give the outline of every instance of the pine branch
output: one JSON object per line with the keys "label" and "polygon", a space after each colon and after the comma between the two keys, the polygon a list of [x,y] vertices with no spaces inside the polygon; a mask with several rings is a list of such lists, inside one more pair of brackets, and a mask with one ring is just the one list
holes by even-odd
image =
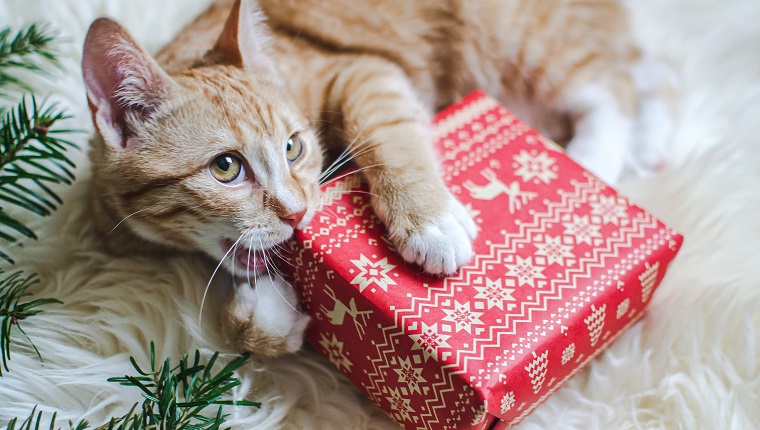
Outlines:
{"label": "pine branch", "polygon": [[[142,404],[136,404],[123,416],[112,418],[108,423],[98,426],[94,430],[219,430],[227,417],[222,413],[224,406],[260,407],[260,403],[243,400],[235,401],[223,398],[235,387],[240,385],[242,381],[234,376],[235,372],[248,361],[248,354],[239,356],[215,373],[211,371],[219,356],[217,351],[205,364],[201,362],[201,353],[197,349],[191,362],[186,354],[180,360],[178,365],[173,367],[169,358],[164,361],[160,368],[156,369],[156,365],[154,345],[151,341],[150,354],[150,371],[144,371],[131,356],[130,361],[139,375],[111,378],[107,381],[140,388],[145,399]],[[23,421],[18,430],[39,429],[42,425],[42,413],[36,411],[36,406],[30,415]],[[83,430],[91,428],[89,422],[81,421],[76,424],[68,421],[68,429]],[[45,427],[56,430],[56,413]],[[214,406],[218,406],[212,416],[203,415],[204,410]],[[18,419],[14,418],[9,423],[6,430],[15,430]]]}
{"label": "pine branch", "polygon": [[[16,108],[7,112],[0,120],[0,224],[8,228],[4,231],[0,231],[0,239],[13,243],[18,240],[17,234],[36,240],[35,233],[15,217],[9,213],[8,206],[15,206],[40,216],[49,216],[62,202],[56,193],[47,185],[62,184],[70,185],[74,179],[73,171],[74,165],[66,156],[66,151],[70,148],[76,148],[75,144],[59,137],[70,130],[51,130],[55,123],[69,117],[54,104],[39,106],[35,96],[23,98]],[[0,249],[0,258],[12,263],[12,259],[4,250]]]}
{"label": "pine branch", "polygon": [[58,52],[56,43],[57,33],[48,29],[47,25],[39,24],[32,24],[13,35],[10,28],[0,31],[0,97],[7,97],[8,89],[19,89],[23,91],[31,92],[33,88],[9,72],[14,69],[21,69],[46,74],[45,64],[60,67],[56,57]]}
{"label": "pine branch", "polygon": [[[69,130],[52,130],[57,122],[66,118],[66,114],[55,104],[43,103],[39,106],[36,98],[32,96],[23,96],[15,108],[7,109],[0,106],[0,259],[12,264],[13,260],[6,251],[6,245],[18,242],[19,237],[36,238],[36,234],[11,212],[11,207],[20,208],[40,216],[50,215],[62,202],[50,186],[57,184],[71,184],[74,179],[73,171],[74,166],[66,156],[66,151],[76,145],[60,137]],[[48,30],[44,25],[33,24],[13,35],[10,29],[0,30],[0,98],[6,97],[9,89],[32,91],[28,84],[12,76],[11,71],[19,69],[46,74],[45,65],[59,66],[56,57],[56,33]],[[9,370],[11,335],[15,328],[30,342],[41,361],[40,353],[19,323],[25,319],[40,313],[43,305],[60,302],[54,299],[21,300],[31,295],[26,291],[38,282],[35,274],[23,278],[20,271],[0,279],[0,377]]]}
{"label": "pine branch", "polygon": [[[55,299],[39,299],[23,302],[21,300],[32,295],[26,291],[30,287],[40,282],[35,273],[24,278],[19,270],[0,280],[0,353],[2,365],[0,369],[0,376],[4,375],[2,370],[9,371],[8,364],[10,357],[10,342],[12,330],[17,327],[32,345],[40,360],[42,359],[37,349],[21,327],[20,323],[30,317],[38,314],[43,311],[38,307],[49,304],[62,302]],[[4,274],[0,270],[0,275]]]}

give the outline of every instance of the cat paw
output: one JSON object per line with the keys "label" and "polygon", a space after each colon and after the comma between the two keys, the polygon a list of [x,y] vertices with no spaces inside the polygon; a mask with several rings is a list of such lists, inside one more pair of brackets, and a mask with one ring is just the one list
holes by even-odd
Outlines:
{"label": "cat paw", "polygon": [[396,246],[401,256],[408,262],[417,264],[423,267],[426,272],[438,275],[446,275],[455,273],[459,268],[471,261],[474,255],[472,243],[477,234],[477,229],[471,217],[465,208],[452,196],[449,201],[448,210],[437,219],[405,238],[397,238]]}
{"label": "cat paw", "polygon": [[272,357],[298,351],[302,344],[309,317],[300,311],[297,296],[291,285],[279,279],[271,279],[267,277],[260,277],[255,283],[255,288],[246,283],[236,286],[233,298],[224,306],[221,318],[221,324],[223,335],[232,348],[240,352],[249,352],[255,356],[264,357]]}

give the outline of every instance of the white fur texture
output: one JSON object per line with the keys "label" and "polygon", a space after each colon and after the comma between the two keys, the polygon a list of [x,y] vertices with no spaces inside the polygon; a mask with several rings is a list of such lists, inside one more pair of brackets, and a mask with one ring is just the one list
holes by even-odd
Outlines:
{"label": "white fur texture", "polygon": [[[760,263],[760,166],[760,56],[758,52],[760,4],[754,0],[628,0],[641,38],[657,57],[664,56],[677,72],[681,94],[673,137],[666,143],[670,158],[665,173],[645,180],[627,179],[620,189],[685,234],[687,241],[660,289],[654,294],[649,315],[527,419],[519,429],[760,429]],[[137,391],[106,382],[106,378],[131,372],[128,355],[145,364],[149,339],[156,341],[158,357],[174,357],[198,347],[213,350],[221,347],[205,313],[203,328],[198,326],[198,306],[207,279],[199,275],[199,261],[192,258],[151,259],[107,257],[89,226],[86,206],[88,173],[85,153],[73,154],[80,167],[77,185],[62,192],[66,203],[52,218],[32,222],[43,239],[12,250],[23,269],[38,271],[43,281],[34,291],[38,297],[58,297],[65,302],[24,323],[46,361],[41,365],[23,339],[16,334],[10,372],[0,378],[0,427],[12,416],[26,416],[36,403],[43,411],[59,411],[60,420],[85,418],[99,424],[112,414],[124,413],[132,402],[141,400]],[[254,363],[245,368],[243,393],[264,405],[258,410],[229,409],[236,429],[393,429],[393,424],[317,354],[308,351],[266,363]],[[0,25],[15,25],[41,18],[53,22],[72,41],[62,62],[69,74],[54,84],[40,80],[39,87],[67,105],[74,117],[66,126],[92,130],[79,71],[79,50],[88,24],[98,15],[116,16],[152,53],[204,7],[205,0],[59,0],[5,0],[0,3]],[[85,149],[86,135],[74,137]]]}

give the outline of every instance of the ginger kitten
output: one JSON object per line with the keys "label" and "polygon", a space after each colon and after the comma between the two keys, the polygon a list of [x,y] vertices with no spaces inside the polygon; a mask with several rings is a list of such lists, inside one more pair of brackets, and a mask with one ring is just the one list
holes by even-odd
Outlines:
{"label": "ginger kitten", "polygon": [[[267,256],[313,217],[318,199],[322,149],[341,149],[357,163],[369,183],[373,207],[402,257],[434,274],[450,274],[470,261],[476,229],[466,209],[449,194],[439,176],[430,140],[430,115],[475,88],[483,88],[555,140],[568,141],[568,153],[608,182],[617,179],[627,165],[647,171],[662,165],[662,144],[669,130],[668,105],[660,90],[667,86],[667,69],[645,59],[632,41],[624,10],[613,0],[580,1],[520,0],[455,0],[439,2],[328,0],[221,0],[211,6],[153,59],[118,24],[103,18],[93,23],[84,46],[83,70],[97,135],[92,148],[94,209],[99,230],[106,233],[122,221],[124,225],[105,238],[114,251],[175,249],[204,252],[255,285],[241,285],[221,315],[225,333],[236,348],[272,355],[296,349],[307,320],[295,310],[295,297],[285,281],[263,276]],[[277,325],[262,316],[261,294],[282,294],[286,300],[265,302],[280,316]]]}

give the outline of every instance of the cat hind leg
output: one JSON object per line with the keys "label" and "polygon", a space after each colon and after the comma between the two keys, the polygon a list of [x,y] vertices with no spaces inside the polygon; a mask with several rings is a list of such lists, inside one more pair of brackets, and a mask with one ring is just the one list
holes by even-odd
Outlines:
{"label": "cat hind leg", "polygon": [[567,154],[573,159],[605,182],[611,184],[615,184],[623,173],[633,130],[634,122],[630,115],[624,114],[625,107],[621,105],[620,98],[602,84],[590,84],[573,93],[568,99],[568,105],[571,116],[574,120],[574,134],[567,148]]}

